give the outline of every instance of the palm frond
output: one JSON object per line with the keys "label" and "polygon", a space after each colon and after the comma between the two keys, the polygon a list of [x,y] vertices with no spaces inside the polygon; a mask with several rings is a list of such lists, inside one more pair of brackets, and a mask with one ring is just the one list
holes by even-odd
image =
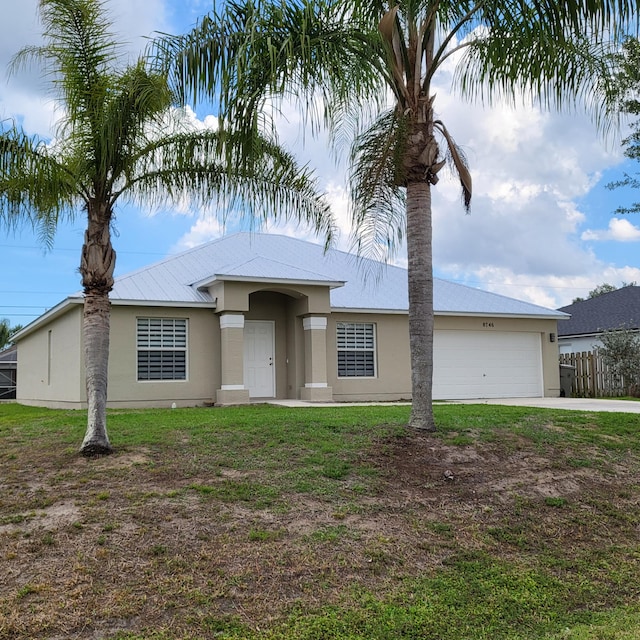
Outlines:
{"label": "palm frond", "polygon": [[456,143],[441,120],[436,120],[433,127],[438,130],[445,139],[447,146],[446,160],[452,166],[454,173],[458,178],[460,182],[464,206],[468,213],[470,208],[472,193],[472,180],[467,161],[462,149]]}
{"label": "palm frond", "polygon": [[260,122],[266,101],[276,103],[281,99],[293,100],[299,112],[314,129],[326,124],[334,125],[353,102],[362,105],[384,101],[384,54],[382,40],[377,30],[346,18],[337,3],[308,0],[298,3],[265,3],[258,0],[228,1],[221,10],[210,13],[186,36],[161,38],[155,43],[154,52],[164,66],[172,69],[176,92],[183,101],[205,98],[215,101],[222,124],[253,132],[269,122]]}
{"label": "palm frond", "polygon": [[246,162],[245,151],[238,143],[237,134],[208,130],[167,134],[138,152],[132,169],[135,173],[123,188],[122,193],[143,202],[154,202],[157,206],[189,199],[199,206],[206,207],[216,204],[221,218],[232,214],[245,216],[249,220],[296,220],[309,226],[324,239],[327,247],[333,242],[335,227],[328,203],[320,193],[314,175],[305,167],[300,167],[293,157],[279,146],[260,136],[254,137],[250,164]]}
{"label": "palm frond", "polygon": [[57,92],[56,97],[65,103],[67,122],[81,121],[89,124],[99,115],[100,106],[109,87],[109,72],[118,58],[118,46],[111,32],[111,25],[100,3],[83,0],[40,0],[39,5],[40,16],[43,26],[44,45],[39,47],[27,47],[15,56],[11,66],[14,70],[34,59],[43,64],[45,72],[49,75]]}
{"label": "palm frond", "polygon": [[[597,124],[606,126],[614,112],[610,99],[614,76],[611,54],[621,45],[616,33],[619,26],[608,2],[594,3],[559,2],[530,3],[518,0],[503,4],[509,9],[498,12],[499,20],[489,13],[495,3],[488,2],[482,17],[483,29],[476,29],[468,38],[463,55],[456,68],[455,83],[464,95],[490,103],[507,100],[513,103],[517,101],[536,102],[545,108],[564,109],[586,108],[593,116]],[[577,5],[597,5],[601,9],[590,11]],[[621,5],[620,24],[625,24],[624,6],[624,1]],[[610,32],[604,27],[610,19]]]}
{"label": "palm frond", "polygon": [[349,181],[352,210],[353,233],[352,244],[358,255],[385,262],[398,250],[404,236],[405,218],[403,185],[404,181],[403,159],[406,139],[405,121],[394,109],[384,113],[364,132],[354,142],[351,155],[351,170]]}
{"label": "palm frond", "polygon": [[147,138],[154,136],[160,137],[174,98],[165,76],[148,71],[144,60],[140,59],[137,63],[127,68],[114,82],[113,90],[105,101],[100,129],[97,133],[101,138],[100,145],[104,152],[99,159],[99,164],[96,168],[96,175],[108,176],[107,190],[130,170],[130,165],[140,147],[147,144]]}
{"label": "palm frond", "polygon": [[45,245],[51,246],[57,225],[60,220],[73,218],[75,203],[81,198],[74,189],[74,181],[68,170],[63,166],[42,141],[27,136],[13,124],[4,127],[0,133],[0,225],[8,229],[15,229],[24,224],[30,225]]}
{"label": "palm frond", "polygon": [[409,92],[406,77],[411,75],[411,70],[408,69],[406,48],[399,20],[398,13],[399,7],[397,4],[384,14],[379,23],[378,28],[386,44],[388,65],[391,70],[391,75],[393,80],[390,84],[393,91],[399,101],[406,104],[409,100]]}

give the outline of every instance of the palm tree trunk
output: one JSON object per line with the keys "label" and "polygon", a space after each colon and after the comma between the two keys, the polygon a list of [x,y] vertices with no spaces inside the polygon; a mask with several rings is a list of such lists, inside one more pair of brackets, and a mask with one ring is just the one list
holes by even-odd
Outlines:
{"label": "palm tree trunk", "polygon": [[411,428],[427,431],[435,431],[432,403],[433,356],[433,294],[431,185],[426,181],[407,183],[406,205],[408,268],[409,321],[412,380],[412,408],[409,424]]}
{"label": "palm tree trunk", "polygon": [[113,285],[113,274],[115,266],[115,253],[111,245],[110,232],[110,211],[107,205],[91,200],[87,206],[88,218],[88,226],[83,247],[80,271],[82,275],[85,298],[84,302],[83,327],[87,404],[88,408],[87,428],[80,452],[86,456],[108,454],[113,451],[107,435],[106,416],[110,320],[110,308],[109,293]]}
{"label": "palm tree trunk", "polygon": [[85,295],[83,321],[83,328],[86,386],[88,414],[87,419],[87,429],[80,450],[83,455],[90,456],[112,453],[112,449],[108,437],[106,425],[106,410],[109,341],[110,305],[108,296],[102,295]]}

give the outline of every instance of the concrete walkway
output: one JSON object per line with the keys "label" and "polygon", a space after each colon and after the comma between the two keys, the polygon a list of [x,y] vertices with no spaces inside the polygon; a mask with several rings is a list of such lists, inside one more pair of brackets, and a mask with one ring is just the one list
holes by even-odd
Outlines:
{"label": "concrete walkway", "polygon": [[462,400],[453,402],[467,404],[495,404],[499,405],[532,407],[586,411],[610,412],[636,413],[640,414],[640,401],[630,401],[611,399],[565,398],[506,398],[504,399]]}
{"label": "concrete walkway", "polygon": [[[640,414],[640,401],[630,401],[610,399],[566,398],[502,398],[496,399],[453,400],[447,403],[460,404],[483,404],[530,407],[586,411],[636,413]],[[374,405],[383,406],[393,404],[407,406],[411,403],[403,402],[392,403],[386,402],[365,402],[349,403],[345,402],[323,403],[314,403],[289,399],[271,399],[262,401],[270,404],[293,407],[334,407],[357,406],[369,406]],[[434,404],[443,404],[436,400]]]}
{"label": "concrete walkway", "polygon": [[260,399],[258,400],[252,400],[252,403],[264,403],[274,405],[292,407],[332,407],[361,406],[388,406],[393,405],[406,406],[410,406],[411,402],[310,402],[293,399]]}

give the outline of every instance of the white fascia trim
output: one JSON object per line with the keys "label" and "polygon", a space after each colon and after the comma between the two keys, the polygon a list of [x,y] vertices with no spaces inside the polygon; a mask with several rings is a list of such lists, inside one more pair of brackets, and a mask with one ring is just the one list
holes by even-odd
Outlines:
{"label": "white fascia trim", "polygon": [[112,306],[129,306],[152,307],[183,308],[199,308],[216,310],[217,299],[210,302],[204,301],[170,301],[123,299],[110,299]]}
{"label": "white fascia trim", "polygon": [[305,383],[305,388],[327,388],[329,384],[325,383]]}
{"label": "white fascia trim", "polygon": [[311,330],[315,329],[320,330],[326,330],[327,326],[327,318],[323,316],[313,316],[309,317],[303,317],[303,330]]}
{"label": "white fascia trim", "polygon": [[68,312],[71,307],[83,305],[84,301],[84,297],[69,297],[56,305],[34,320],[13,336],[14,340],[18,341],[32,333],[41,326]]}
{"label": "white fascia trim", "polygon": [[244,385],[227,385],[223,384],[222,386],[221,384],[221,390],[226,391],[246,390]]}
{"label": "white fascia trim", "polygon": [[364,308],[331,307],[332,313],[366,314],[391,315],[408,315],[408,309],[386,309]]}
{"label": "white fascia trim", "polygon": [[467,312],[457,311],[435,311],[434,315],[438,316],[453,317],[466,317],[489,318],[522,319],[547,320],[558,320],[569,319],[568,315],[560,313],[536,314],[524,314],[512,313],[490,312],[479,311],[475,312],[471,311]]}
{"label": "white fascia trim", "polygon": [[577,339],[582,339],[580,338],[589,339],[593,339],[600,338],[605,331],[604,329],[603,331],[595,333],[570,334],[560,335],[557,336],[558,340]]}
{"label": "white fascia trim", "polygon": [[[561,312],[542,314],[515,314],[495,312],[471,311],[439,311],[434,311],[434,316],[456,317],[468,317],[491,318],[497,317],[504,318],[530,319],[569,320],[570,316]],[[362,308],[332,307],[331,308],[332,313],[368,314],[391,315],[408,315],[408,309]]]}
{"label": "white fascia trim", "polygon": [[[80,295],[78,296],[71,296],[56,305],[34,320],[14,336],[14,339],[19,340],[31,334],[41,326],[68,312],[71,307],[84,304],[84,297]],[[216,301],[209,302],[187,301],[169,301],[147,300],[125,299],[114,299],[110,298],[111,306],[128,306],[151,307],[169,308],[180,309],[187,308],[216,310]]]}
{"label": "white fascia trim", "polygon": [[220,329],[236,328],[243,329],[245,325],[245,318],[243,314],[236,314],[228,313],[220,316]]}

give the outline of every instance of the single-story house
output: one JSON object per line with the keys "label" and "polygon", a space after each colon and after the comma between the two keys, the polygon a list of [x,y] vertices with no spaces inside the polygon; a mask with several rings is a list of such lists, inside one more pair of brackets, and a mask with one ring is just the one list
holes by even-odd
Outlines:
{"label": "single-story house", "polygon": [[602,345],[600,335],[606,331],[624,328],[634,331],[640,331],[640,286],[631,285],[562,307],[558,310],[571,316],[568,320],[558,325],[558,343],[561,354],[577,353],[593,351]]}
{"label": "single-story house", "polygon": [[[117,278],[111,295],[112,307],[108,395],[110,407],[186,406],[247,403],[255,399],[286,398],[320,401],[391,401],[411,398],[407,270],[370,261],[358,261],[354,255],[290,237],[256,233],[241,233],[224,237]],[[435,280],[434,395],[435,399],[547,396],[560,395],[556,322],[566,315],[560,312],[443,280]],[[18,401],[26,404],[78,408],[86,406],[82,343],[82,294],[70,296],[22,330],[16,337],[18,348]]]}
{"label": "single-story house", "polygon": [[16,385],[17,363],[17,347],[13,345],[1,351],[0,352],[0,400],[8,400],[16,398]]}

